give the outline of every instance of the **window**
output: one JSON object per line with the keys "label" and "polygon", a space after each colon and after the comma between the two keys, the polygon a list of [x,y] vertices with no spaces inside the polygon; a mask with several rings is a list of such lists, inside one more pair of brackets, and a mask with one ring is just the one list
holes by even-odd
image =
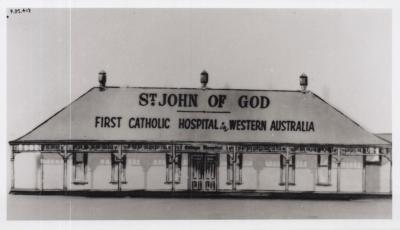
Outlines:
{"label": "window", "polygon": [[379,148],[371,148],[373,147],[366,149],[365,148],[364,153],[371,154],[366,156],[366,164],[371,165],[381,165],[382,160],[382,156],[380,155],[379,154]]}
{"label": "window", "polygon": [[[126,155],[123,156],[121,160],[117,160],[119,159],[113,154],[111,154],[111,182],[109,183],[116,184],[118,183],[118,170],[120,170],[119,173],[119,180],[120,178],[121,183],[126,184]],[[120,167],[122,168],[119,168],[119,162],[121,162]]]}
{"label": "window", "polygon": [[[173,162],[173,158],[171,153],[167,153],[166,156],[166,184],[172,184],[173,166],[172,168]],[[181,181],[181,172],[182,158],[182,154],[180,153],[176,153],[175,162],[175,170],[174,180],[175,184],[179,184]]]}
{"label": "window", "polygon": [[317,185],[320,185],[327,186],[331,185],[331,173],[332,159],[332,155],[330,154],[322,154],[317,156],[318,157],[317,162]]}
{"label": "window", "polygon": [[[291,185],[295,185],[295,162],[296,160],[295,155],[292,155],[289,159],[289,179],[288,184]],[[285,157],[282,155],[280,155],[280,170],[281,168],[280,177],[280,185],[285,185],[286,172],[286,168]]]}
{"label": "window", "polygon": [[87,161],[88,157],[87,153],[74,153],[73,156],[74,176],[74,184],[87,184],[86,176],[87,166]]}
{"label": "window", "polygon": [[[234,164],[233,154],[227,154],[227,184],[230,185],[233,183],[233,171],[235,171],[235,183],[240,185],[241,183],[242,185],[242,173],[243,159],[243,155],[244,154],[241,153],[237,154],[237,162],[238,163]],[[233,170],[233,167],[235,167],[235,170]]]}

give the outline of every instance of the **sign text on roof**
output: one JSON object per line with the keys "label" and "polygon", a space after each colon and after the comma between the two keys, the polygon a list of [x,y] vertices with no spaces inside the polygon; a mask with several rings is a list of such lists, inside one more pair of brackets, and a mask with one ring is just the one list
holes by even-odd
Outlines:
{"label": "sign text on roof", "polygon": [[[127,117],[119,116],[99,115],[94,117],[94,128],[109,129],[121,128],[121,126],[126,126],[132,129],[170,129],[172,128],[182,130],[218,130],[226,132],[229,131],[280,131],[303,132],[315,132],[315,125],[313,121],[295,120],[268,120],[267,118],[257,119],[224,119],[224,117],[215,117],[215,114],[229,114],[233,111],[223,109],[227,101],[234,100],[231,104],[236,105],[235,111],[240,110],[265,110],[270,106],[271,102],[268,96],[262,95],[250,95],[242,94],[233,99],[224,94],[213,94],[209,95],[204,105],[199,105],[199,95],[195,93],[164,93],[160,94],[156,92],[148,93],[139,93],[138,100],[139,107],[156,107],[160,108],[164,107],[177,108],[176,112],[176,116],[170,117],[137,116]],[[203,117],[195,116],[202,113]],[[199,106],[205,110],[198,110]]]}

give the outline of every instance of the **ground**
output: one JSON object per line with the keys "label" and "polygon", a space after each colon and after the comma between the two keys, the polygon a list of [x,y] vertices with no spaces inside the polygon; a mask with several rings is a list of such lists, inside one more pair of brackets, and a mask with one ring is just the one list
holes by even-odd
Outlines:
{"label": "ground", "polygon": [[100,219],[111,220],[120,219],[124,220],[135,219],[242,219],[246,218],[257,219],[293,219],[314,218],[323,219],[340,218],[364,219],[377,218],[381,219],[392,218],[392,199],[386,199],[338,200],[294,200],[272,199],[238,199],[216,198],[212,199],[204,198],[191,199],[187,198],[133,198],[129,197],[117,198],[96,198],[69,196],[10,195],[8,197],[8,214],[7,219],[12,220],[63,220],[67,219],[80,220],[84,219],[89,220]]}

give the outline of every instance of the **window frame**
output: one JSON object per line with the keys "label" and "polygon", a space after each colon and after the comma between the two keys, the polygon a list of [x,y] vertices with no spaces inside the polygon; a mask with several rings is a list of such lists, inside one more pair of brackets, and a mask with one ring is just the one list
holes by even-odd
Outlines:
{"label": "window frame", "polygon": [[[238,163],[239,164],[235,164],[235,181],[236,185],[240,185],[243,184],[242,170],[243,166],[243,153],[237,153]],[[233,163],[231,159],[231,158],[233,154],[227,154],[227,158],[226,156],[227,162],[227,177],[226,184],[228,185],[232,185],[233,181]]]}
{"label": "window frame", "polygon": [[[116,156],[114,156],[116,155],[111,153],[111,177],[110,184],[118,184],[118,172],[116,172],[114,171],[119,169],[118,168],[119,163]],[[126,174],[127,154],[126,154],[122,156],[122,162],[121,166],[122,166],[120,177],[120,183],[123,184],[127,184],[126,175]],[[114,178],[115,177],[117,178]]]}
{"label": "window frame", "polygon": [[[373,152],[373,154],[377,154],[375,155],[365,155],[365,164],[368,165],[378,165],[378,166],[382,165],[382,155],[380,155],[380,149],[378,148],[368,148],[364,150],[364,153],[372,154],[370,153]],[[373,160],[369,159],[370,156],[370,158],[374,157],[378,157],[378,159],[377,160]]]}
{"label": "window frame", "polygon": [[[87,169],[88,157],[88,153],[86,152],[74,152],[72,157],[73,159],[73,166],[74,170],[73,177],[73,184],[81,185],[88,184],[87,177]],[[83,173],[83,179],[79,179],[77,178],[77,174],[78,166],[82,167]],[[82,161],[78,161],[77,156],[78,154],[82,154]]]}
{"label": "window frame", "polygon": [[[173,169],[172,165],[173,163],[171,157],[172,159],[172,153],[166,153],[165,156],[166,175],[165,180],[165,184],[172,184],[172,176],[173,172],[172,169]],[[174,184],[179,184],[181,183],[182,159],[182,153],[175,153],[175,155],[178,159],[178,161],[175,165],[175,169]]]}
{"label": "window frame", "polygon": [[[328,154],[318,154],[317,157],[317,168],[316,172],[317,174],[317,181],[316,185],[321,186],[331,186],[332,184],[332,178],[331,174],[332,166],[332,154],[330,153]],[[322,168],[327,168],[328,170],[328,182],[321,182],[320,179],[319,174],[320,176],[319,169]],[[327,162],[327,164],[322,164],[321,159],[322,156],[326,156],[328,157]]]}
{"label": "window frame", "polygon": [[[296,185],[296,177],[295,179],[296,172],[296,155],[294,154],[293,153],[291,157],[290,155],[289,166],[289,185],[294,186]],[[280,156],[280,180],[279,185],[282,186],[286,184],[285,178],[286,168],[285,158],[281,153]]]}

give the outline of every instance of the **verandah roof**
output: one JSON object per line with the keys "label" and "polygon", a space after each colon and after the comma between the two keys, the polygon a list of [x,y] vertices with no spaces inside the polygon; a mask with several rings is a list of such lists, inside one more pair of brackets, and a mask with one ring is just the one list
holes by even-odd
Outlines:
{"label": "verandah roof", "polygon": [[[11,144],[26,143],[59,142],[89,142],[93,141],[116,142],[136,141],[173,142],[185,141],[202,142],[269,143],[304,144],[355,145],[384,145],[388,143],[372,134],[316,95],[311,92],[267,90],[201,89],[179,88],[108,87],[104,90],[95,87],[22,137],[10,142]],[[176,94],[197,95],[196,104],[184,107],[163,105],[163,95]],[[152,118],[169,119],[169,129],[130,127],[131,118],[143,118]],[[219,129],[203,129],[199,128],[190,129],[179,128],[179,119],[209,119],[217,122]],[[238,120],[243,121],[252,120],[265,121],[267,125],[265,130],[229,130],[229,122]],[[269,105],[265,108],[241,108],[238,103],[241,96],[249,99],[254,96],[268,98]],[[307,131],[304,127],[294,130],[285,130],[276,124],[288,124],[286,122],[300,124],[313,124],[313,129]],[[120,117],[120,127],[101,127],[100,120],[104,118]],[[210,107],[208,99],[213,95],[225,95],[226,98],[222,107]],[[157,94],[156,99],[153,106],[149,97],[146,105],[139,97],[143,94]],[[219,128],[222,122],[228,127],[228,131]]]}
{"label": "verandah roof", "polygon": [[392,134],[390,133],[377,133],[379,134],[374,134],[377,136],[391,144],[392,142]]}

